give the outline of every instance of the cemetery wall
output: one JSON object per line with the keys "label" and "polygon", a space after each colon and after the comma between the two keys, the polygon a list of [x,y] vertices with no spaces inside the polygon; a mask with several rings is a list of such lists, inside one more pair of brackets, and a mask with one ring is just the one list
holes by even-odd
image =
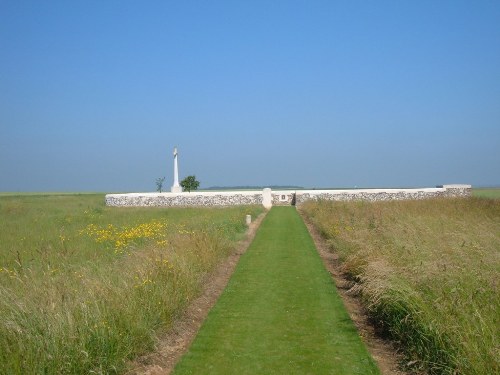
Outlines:
{"label": "cemetery wall", "polygon": [[445,185],[443,186],[434,188],[406,189],[366,189],[344,190],[318,190],[297,192],[296,199],[296,204],[299,205],[304,202],[312,199],[317,200],[321,199],[325,200],[346,201],[358,200],[369,201],[407,200],[416,200],[443,197],[465,197],[471,195],[471,185]]}
{"label": "cemetery wall", "polygon": [[262,204],[262,191],[220,192],[189,192],[174,193],[140,193],[118,194],[107,194],[105,198],[107,206],[143,206],[160,207],[183,206],[221,206],[244,205],[253,205]]}
{"label": "cemetery wall", "polygon": [[239,191],[205,192],[196,191],[189,193],[185,192],[179,193],[141,193],[119,194],[108,194],[105,199],[107,206],[154,207],[193,206],[222,206],[262,204],[267,208],[276,205],[299,205],[309,200],[321,200],[350,201],[354,200],[375,201],[422,199],[441,197],[465,197],[471,195],[471,185],[445,185],[434,188],[399,189],[364,189],[342,190],[294,190],[272,191],[268,188],[261,191]]}

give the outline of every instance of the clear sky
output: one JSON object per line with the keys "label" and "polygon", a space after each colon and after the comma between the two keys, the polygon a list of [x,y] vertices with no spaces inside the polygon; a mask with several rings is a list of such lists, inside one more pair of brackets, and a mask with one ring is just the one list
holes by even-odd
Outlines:
{"label": "clear sky", "polygon": [[298,185],[308,187],[402,187],[458,183],[481,185],[500,184],[500,1],[421,0],[407,1],[188,1],[46,1],[0,0],[0,191],[154,191],[156,178],[166,176],[166,186],[173,184],[173,147],[178,145],[180,177],[195,174],[203,187],[227,185]]}

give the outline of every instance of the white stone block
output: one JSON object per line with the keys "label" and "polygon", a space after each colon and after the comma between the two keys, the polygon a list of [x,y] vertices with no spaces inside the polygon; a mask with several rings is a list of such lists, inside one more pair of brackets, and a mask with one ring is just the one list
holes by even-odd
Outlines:
{"label": "white stone block", "polygon": [[264,208],[268,209],[272,208],[272,192],[270,188],[267,188],[263,189],[263,199],[262,203],[264,207]]}

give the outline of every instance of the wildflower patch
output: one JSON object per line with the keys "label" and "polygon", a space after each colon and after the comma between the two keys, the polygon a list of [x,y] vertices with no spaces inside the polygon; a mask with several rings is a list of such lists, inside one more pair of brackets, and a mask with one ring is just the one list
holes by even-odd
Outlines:
{"label": "wildflower patch", "polygon": [[149,241],[154,242],[158,245],[164,246],[168,244],[167,237],[167,231],[168,225],[167,221],[153,220],[146,223],[141,223],[134,226],[129,226],[117,227],[112,224],[102,227],[100,227],[93,223],[88,225],[84,230],[80,231],[80,235],[86,235],[96,241],[97,243],[106,244],[114,249],[115,253],[122,254],[133,245],[137,245]]}

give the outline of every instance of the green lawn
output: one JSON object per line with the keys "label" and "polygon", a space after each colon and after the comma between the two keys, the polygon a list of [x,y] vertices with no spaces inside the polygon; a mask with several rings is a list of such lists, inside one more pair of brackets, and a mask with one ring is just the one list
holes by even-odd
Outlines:
{"label": "green lawn", "polygon": [[208,316],[192,346],[175,368],[174,374],[350,374],[379,374],[379,370],[369,355],[345,309],[328,272],[324,267],[308,231],[294,207],[274,207],[266,217],[248,251],[243,255],[233,276],[219,300]]}

